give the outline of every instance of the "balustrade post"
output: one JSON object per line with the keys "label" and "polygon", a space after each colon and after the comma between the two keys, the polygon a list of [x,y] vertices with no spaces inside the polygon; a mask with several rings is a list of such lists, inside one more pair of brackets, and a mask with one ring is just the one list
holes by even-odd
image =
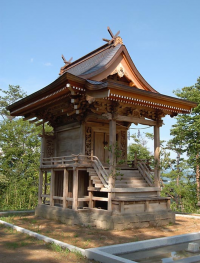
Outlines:
{"label": "balustrade post", "polygon": [[69,173],[67,169],[64,169],[64,173],[63,188],[63,208],[69,207],[68,206],[68,201],[66,201],[66,197],[68,196],[68,179]]}
{"label": "balustrade post", "polygon": [[134,168],[137,168],[137,153],[135,151],[134,162]]}
{"label": "balustrade post", "polygon": [[77,210],[78,208],[78,172],[77,168],[74,168],[73,171],[73,202],[72,206],[73,210]]}
{"label": "balustrade post", "polygon": [[51,170],[51,178],[50,193],[50,206],[54,206],[54,198],[53,200],[55,189],[55,172],[52,168]]}
{"label": "balustrade post", "polygon": [[91,149],[91,161],[93,161],[93,155],[94,157],[93,153],[93,149]]}

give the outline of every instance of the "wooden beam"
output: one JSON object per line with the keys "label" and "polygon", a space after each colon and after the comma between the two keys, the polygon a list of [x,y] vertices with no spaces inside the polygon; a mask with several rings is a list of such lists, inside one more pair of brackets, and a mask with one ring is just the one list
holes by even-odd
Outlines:
{"label": "wooden beam", "polygon": [[55,172],[52,168],[51,171],[51,178],[50,193],[50,206],[54,206],[54,199],[53,198],[54,194],[55,190],[54,192],[55,184]]}
{"label": "wooden beam", "polygon": [[78,206],[78,172],[77,168],[74,168],[73,173],[73,202],[72,206],[73,210],[77,210]]}
{"label": "wooden beam", "polygon": [[64,169],[64,173],[63,188],[63,208],[69,207],[68,206],[68,202],[66,201],[66,197],[68,197],[68,177],[69,173],[67,169]]}
{"label": "wooden beam", "polygon": [[148,120],[139,118],[137,118],[130,116],[119,116],[119,114],[116,118],[117,121],[122,121],[134,123],[136,123],[152,126],[156,126],[157,124],[157,122],[152,120]]}

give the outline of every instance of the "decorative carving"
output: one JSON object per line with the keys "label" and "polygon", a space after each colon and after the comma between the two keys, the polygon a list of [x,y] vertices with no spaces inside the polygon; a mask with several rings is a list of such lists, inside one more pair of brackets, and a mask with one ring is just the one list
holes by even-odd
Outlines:
{"label": "decorative carving", "polygon": [[130,87],[131,86],[135,86],[134,82],[133,81],[129,75],[126,71],[121,63],[119,63],[119,64],[115,69],[110,75],[113,75],[117,73],[117,76],[118,74],[119,78],[122,78],[124,75],[129,82]]}
{"label": "decorative carving", "polygon": [[121,146],[122,156],[121,154],[122,159],[124,159],[125,161],[126,157],[126,147],[127,143],[126,138],[126,131],[121,131]]}
{"label": "decorative carving", "polygon": [[53,157],[54,155],[54,137],[52,136],[45,136],[46,141],[45,146],[45,154],[46,152],[45,157],[48,158]]}
{"label": "decorative carving", "polygon": [[92,129],[91,127],[87,127],[86,129],[85,138],[85,154],[91,156],[91,150],[92,134]]}
{"label": "decorative carving", "polygon": [[95,102],[95,98],[88,95],[87,94],[86,99],[90,105],[91,104],[94,102]]}
{"label": "decorative carving", "polygon": [[136,109],[132,111],[132,116],[137,118],[141,118],[141,115],[139,110],[137,109]]}
{"label": "decorative carving", "polygon": [[123,41],[121,37],[117,36],[119,37],[116,37],[114,42],[114,46],[119,45],[117,44],[123,45]]}

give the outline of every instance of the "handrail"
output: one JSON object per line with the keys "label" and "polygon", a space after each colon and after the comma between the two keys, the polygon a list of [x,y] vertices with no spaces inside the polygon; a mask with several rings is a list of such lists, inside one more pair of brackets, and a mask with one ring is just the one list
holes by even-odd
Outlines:
{"label": "handrail", "polygon": [[137,167],[140,173],[144,178],[150,186],[153,186],[153,181],[150,175],[150,171],[145,163],[146,162],[140,161],[137,162]]}
{"label": "handrail", "polygon": [[104,167],[97,156],[93,156],[93,161],[92,159],[93,166],[100,179],[104,186],[105,187],[107,188],[108,186],[108,177],[109,177]]}
{"label": "handrail", "polygon": [[104,186],[105,187],[107,188],[108,186],[108,174],[97,156],[91,156],[79,154],[77,155],[73,154],[69,156],[51,157],[42,159],[42,164],[43,166],[63,165],[71,164],[71,166],[74,162],[76,164],[80,163],[81,164],[84,159],[85,159],[91,163],[91,165],[95,170],[99,178]]}
{"label": "handrail", "polygon": [[79,155],[81,154],[76,155],[72,154],[73,155],[67,156],[53,157],[43,158],[42,161],[42,165],[48,165],[46,166],[51,165],[62,165],[76,163],[81,163],[82,160],[86,158],[90,161],[91,161],[91,157],[86,155]]}

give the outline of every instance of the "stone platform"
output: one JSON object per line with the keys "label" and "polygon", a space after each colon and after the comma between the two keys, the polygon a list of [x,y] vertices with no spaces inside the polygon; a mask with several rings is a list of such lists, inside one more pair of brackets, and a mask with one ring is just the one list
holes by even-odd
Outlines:
{"label": "stone platform", "polygon": [[91,226],[102,229],[110,229],[121,230],[131,228],[143,228],[151,226],[162,226],[166,225],[170,223],[175,223],[175,213],[171,211],[165,211],[167,210],[160,211],[131,214],[133,213],[122,213],[124,214],[109,211],[101,209],[82,209],[75,211],[71,209],[64,209],[60,207],[43,205],[38,205],[35,210],[35,215],[45,218],[50,219],[71,225],[80,225]]}

